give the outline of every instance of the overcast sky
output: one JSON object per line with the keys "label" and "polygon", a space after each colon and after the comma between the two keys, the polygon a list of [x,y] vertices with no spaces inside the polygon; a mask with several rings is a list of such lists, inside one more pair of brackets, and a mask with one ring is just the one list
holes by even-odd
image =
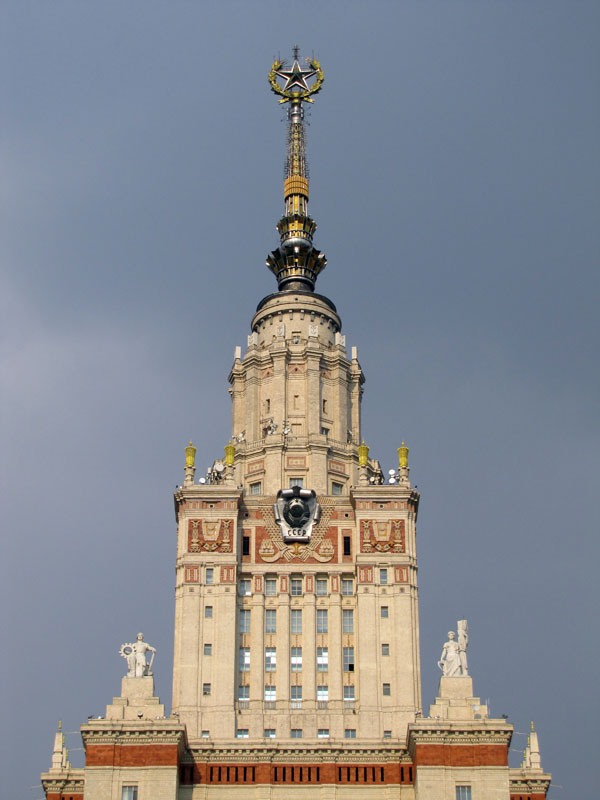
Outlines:
{"label": "overcast sky", "polygon": [[[263,259],[276,246],[285,148],[284,116],[265,80],[274,55],[288,56],[294,43],[321,59],[327,80],[310,113],[311,212],[319,224],[316,244],[329,258],[316,288],[335,302],[366,374],[363,436],[386,470],[394,465],[402,438],[411,446],[411,477],[422,493],[418,532],[423,700],[426,709],[437,691],[437,659],[448,630],[464,615],[471,625],[470,663],[476,694],[515,724],[510,763],[518,765],[532,718],[540,734],[543,766],[555,774],[551,800],[596,798],[598,645],[598,336],[600,5],[596,2],[421,0],[417,2],[112,2],[3,0],[0,10],[2,182],[2,548],[2,780],[6,797],[40,800],[39,772],[48,768],[56,722],[71,733],[118,695],[124,666],[117,649],[140,629],[158,650],[155,666],[159,694],[170,704],[175,542],[172,490],[183,479],[184,445],[193,437],[202,468],[219,456],[231,433],[227,377],[236,345],[245,346],[251,315],[261,298],[276,288]],[[80,736],[68,733],[74,763],[82,763]]]}

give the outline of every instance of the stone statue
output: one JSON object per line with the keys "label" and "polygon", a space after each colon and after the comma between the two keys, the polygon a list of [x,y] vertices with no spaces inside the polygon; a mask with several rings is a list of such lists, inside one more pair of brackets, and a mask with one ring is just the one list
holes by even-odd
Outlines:
{"label": "stone statue", "polygon": [[459,646],[456,640],[454,631],[448,631],[448,641],[444,644],[441,656],[438,665],[442,672],[444,677],[453,677],[460,676],[462,672],[459,650]]}
{"label": "stone statue", "polygon": [[461,675],[468,675],[467,649],[468,645],[468,625],[467,620],[458,620],[457,625],[459,655],[461,667]]}
{"label": "stone statue", "polygon": [[[138,633],[134,643],[126,643],[122,645],[119,651],[120,655],[126,659],[128,668],[127,677],[143,677],[152,675],[152,664],[156,653],[156,649],[145,642],[142,633]],[[152,653],[151,658],[149,663],[146,662],[146,652]]]}

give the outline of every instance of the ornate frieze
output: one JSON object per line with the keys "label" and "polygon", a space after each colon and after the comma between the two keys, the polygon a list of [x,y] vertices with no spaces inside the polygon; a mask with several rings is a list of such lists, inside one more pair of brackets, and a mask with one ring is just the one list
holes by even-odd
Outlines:
{"label": "ornate frieze", "polygon": [[365,553],[378,552],[385,552],[404,553],[406,549],[405,520],[401,519],[382,520],[376,519],[363,519],[361,522],[361,552]]}
{"label": "ornate frieze", "polygon": [[232,551],[232,535],[233,521],[230,519],[190,519],[188,522],[188,552],[194,553],[205,552],[219,552],[228,553]]}

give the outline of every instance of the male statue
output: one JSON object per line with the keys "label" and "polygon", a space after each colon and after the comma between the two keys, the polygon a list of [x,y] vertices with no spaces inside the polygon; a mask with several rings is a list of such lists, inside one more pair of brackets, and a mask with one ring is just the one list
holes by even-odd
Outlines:
{"label": "male statue", "polygon": [[[156,653],[156,649],[145,642],[142,633],[138,633],[134,643],[121,645],[120,654],[126,659],[128,668],[127,677],[142,677],[152,675],[152,664]],[[146,661],[146,653],[151,652],[151,659],[148,665]]]}

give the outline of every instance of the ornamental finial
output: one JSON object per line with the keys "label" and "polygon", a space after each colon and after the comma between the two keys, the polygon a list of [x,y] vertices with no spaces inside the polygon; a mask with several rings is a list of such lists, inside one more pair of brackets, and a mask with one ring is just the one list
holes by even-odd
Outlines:
{"label": "ornamental finial", "polygon": [[305,142],[303,102],[313,102],[312,96],[319,92],[325,78],[319,62],[313,58],[305,59],[305,67],[301,66],[299,55],[299,46],[294,46],[292,64],[278,58],[272,65],[268,78],[272,91],[280,97],[280,103],[288,103],[288,147],[285,171],[284,190],[285,212],[277,226],[280,236],[280,247],[268,256],[266,264],[276,276],[280,291],[314,291],[316,278],[326,265],[326,256],[313,247],[312,240],[317,225],[308,213],[309,186]]}

